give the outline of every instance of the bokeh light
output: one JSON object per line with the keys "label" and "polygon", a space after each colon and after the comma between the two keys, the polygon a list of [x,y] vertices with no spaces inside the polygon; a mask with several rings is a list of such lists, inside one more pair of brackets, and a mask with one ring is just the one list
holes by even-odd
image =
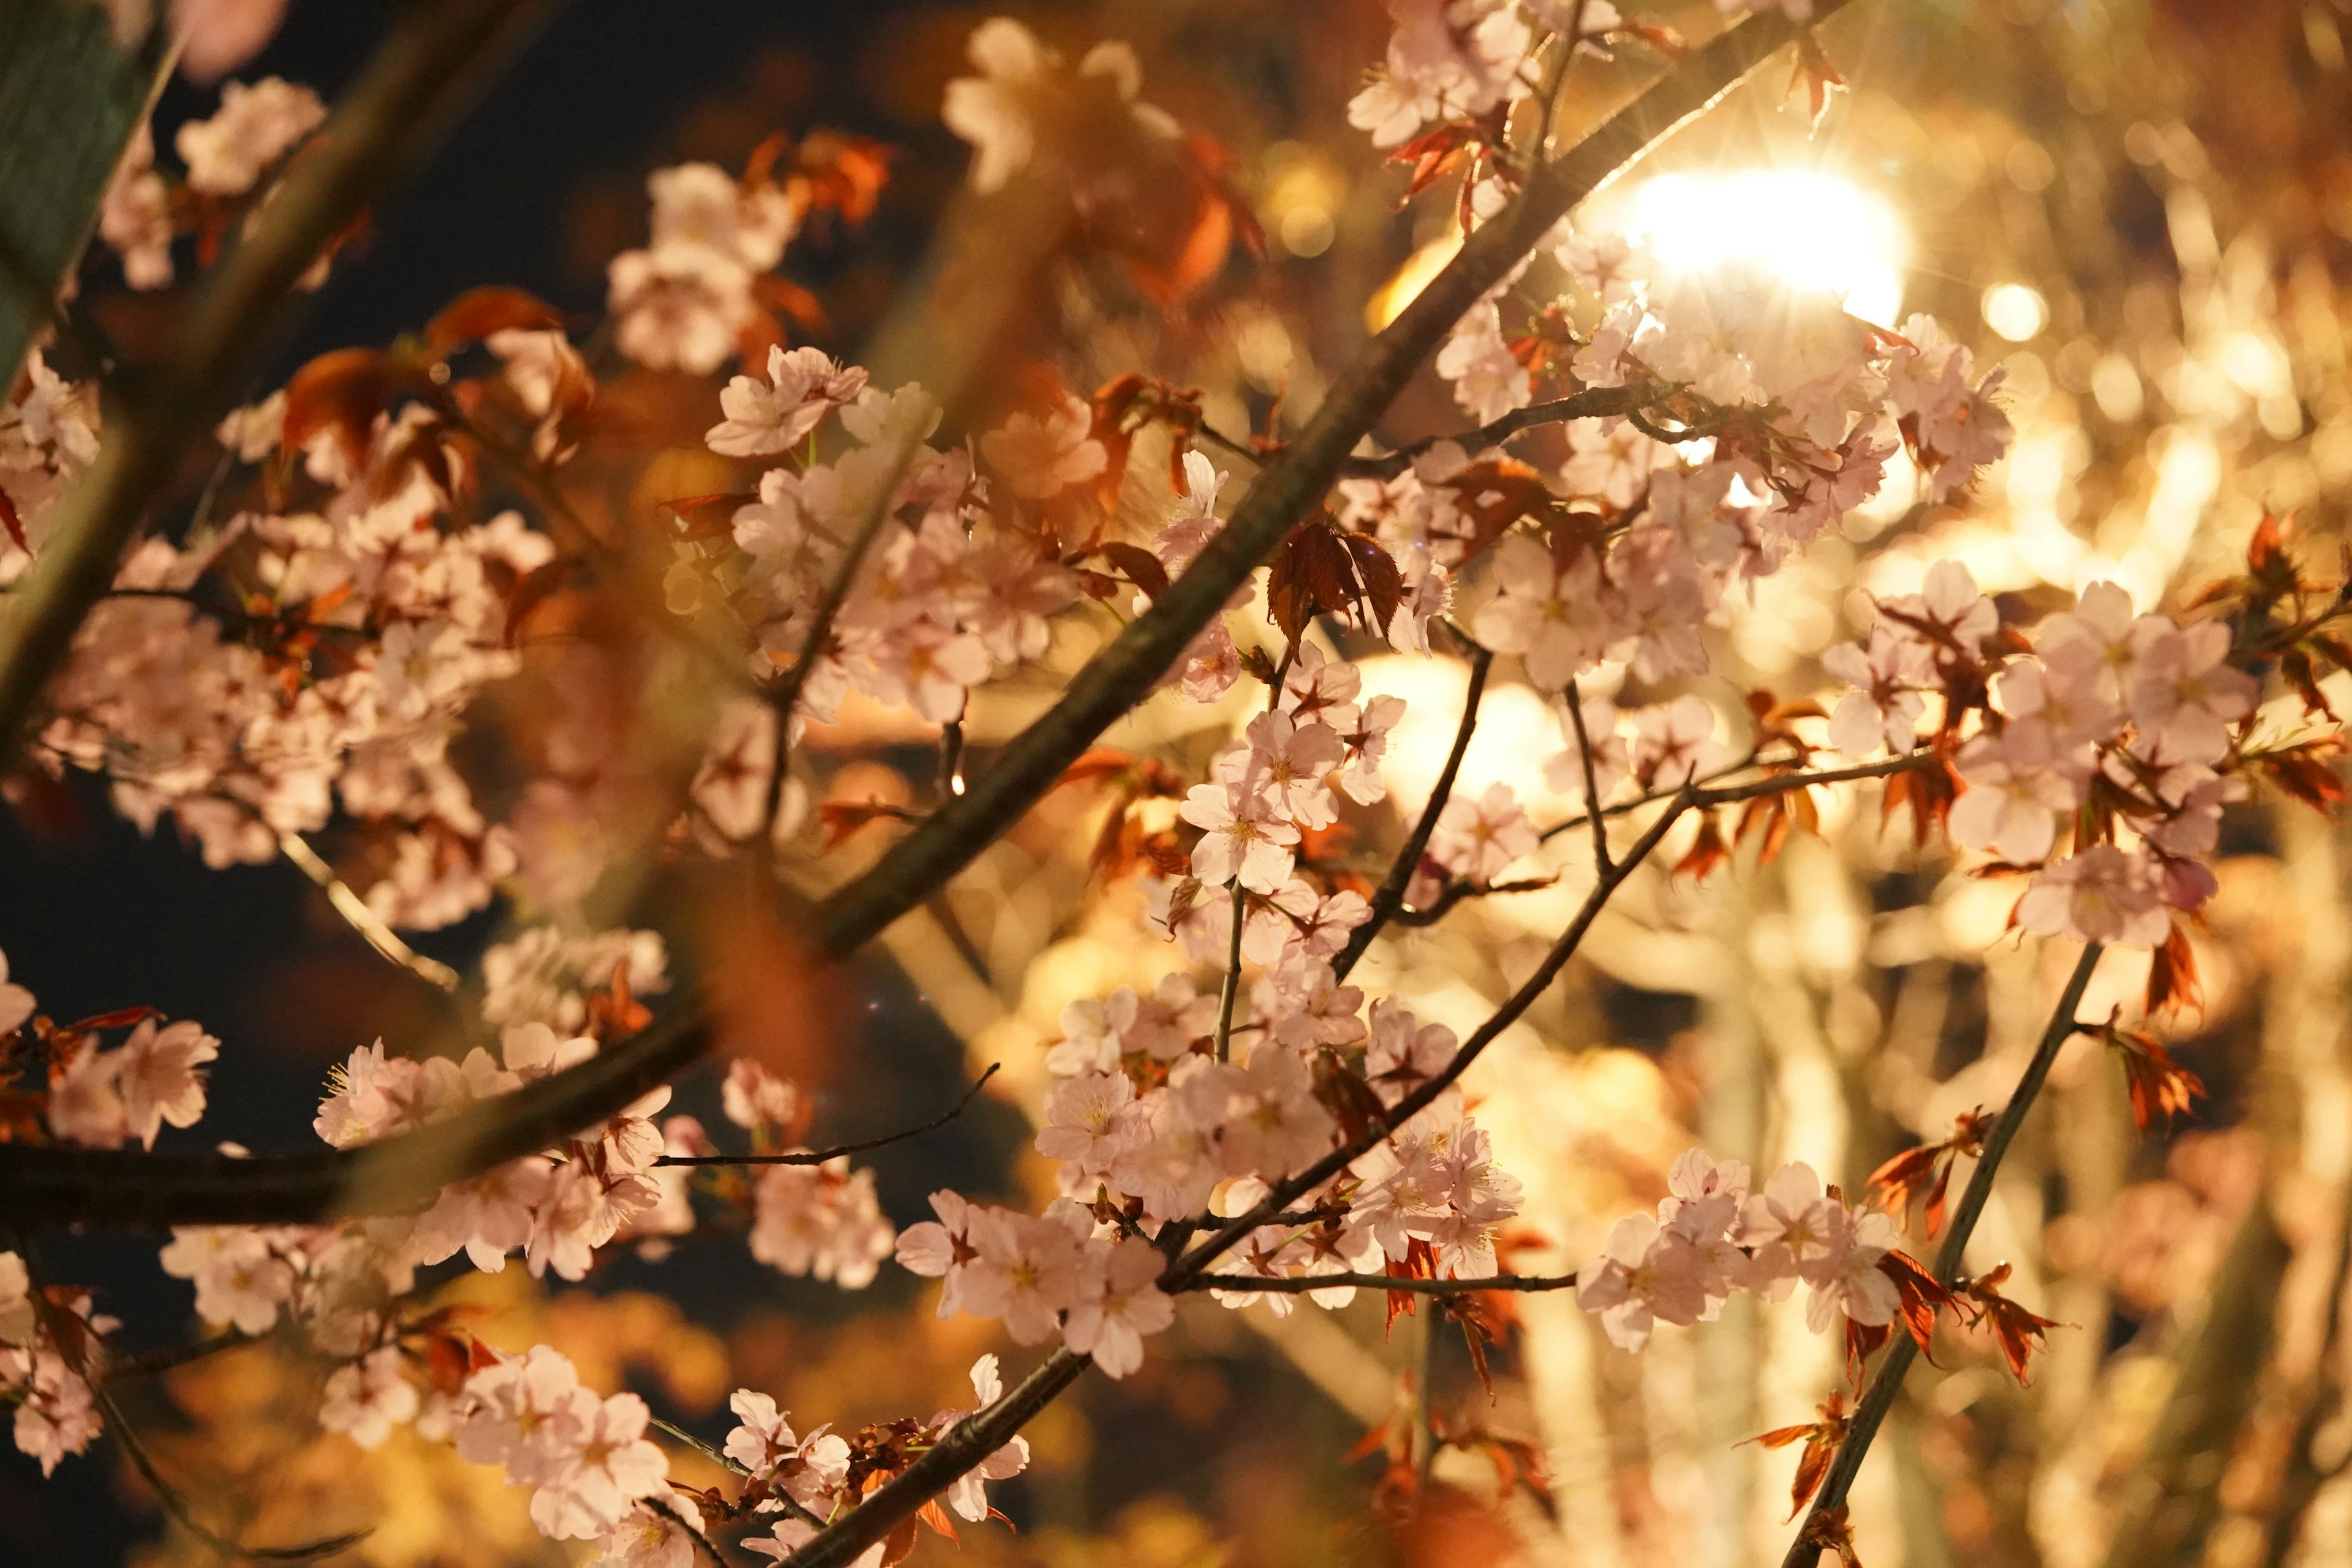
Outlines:
{"label": "bokeh light", "polygon": [[2042,295],[2028,284],[2006,282],[1989,287],[1981,300],[1981,313],[1986,323],[2003,339],[2020,343],[2039,336],[2050,318],[2047,303]]}

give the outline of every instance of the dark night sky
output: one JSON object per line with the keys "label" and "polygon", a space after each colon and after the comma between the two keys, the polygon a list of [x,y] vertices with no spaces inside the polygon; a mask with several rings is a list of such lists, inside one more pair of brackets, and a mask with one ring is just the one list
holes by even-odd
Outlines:
{"label": "dark night sky", "polygon": [[[567,226],[591,187],[631,192],[642,225],[642,174],[694,141],[695,114],[715,99],[745,97],[748,76],[766,70],[764,100],[789,106],[776,129],[832,125],[911,143],[912,161],[951,151],[938,125],[900,123],[863,99],[865,77],[835,65],[866,58],[927,6],[862,0],[573,0],[418,174],[376,213],[377,233],[300,317],[277,355],[272,379],[326,347],[388,341],[466,286],[514,282],[583,312],[599,305],[599,279],[566,256]],[[0,951],[52,1016],[65,1020],[140,1001],[203,1023],[225,1041],[208,1115],[184,1140],[236,1139],[265,1149],[302,1143],[324,1066],[403,1017],[429,1018],[431,1003],[365,950],[288,864],[212,872],[165,832],[150,841],[110,811],[98,790],[76,787],[68,820],[32,824],[0,812]],[[104,1443],[47,1481],[9,1444],[0,1461],[0,1564],[111,1564],[157,1528],[154,1516],[129,1504],[117,1481],[117,1456]],[[845,1137],[874,1130],[958,1072],[958,1047],[892,976],[869,976],[875,1049],[859,1055],[879,1071],[835,1122]],[[134,1348],[185,1332],[187,1288],[156,1273],[153,1237],[51,1237],[47,1260],[59,1278],[100,1285]],[[281,37],[239,77],[277,73],[332,96],[377,37],[387,7],[372,0],[299,0]],[[904,1224],[942,1180],[981,1189],[1012,1133],[1012,1111],[984,1105],[919,1154],[877,1161],[886,1209]],[[830,1289],[779,1281],[734,1248],[711,1247],[670,1263],[665,1282],[698,1302],[745,1302],[754,1292],[786,1310],[836,1315],[845,1306]],[[886,209],[865,241],[909,254],[921,244],[919,215]],[[419,944],[461,964],[476,954],[494,925],[488,915]],[[212,95],[174,83],[158,112],[159,146],[181,120],[211,112]],[[614,1285],[654,1283],[632,1262],[615,1270]]]}

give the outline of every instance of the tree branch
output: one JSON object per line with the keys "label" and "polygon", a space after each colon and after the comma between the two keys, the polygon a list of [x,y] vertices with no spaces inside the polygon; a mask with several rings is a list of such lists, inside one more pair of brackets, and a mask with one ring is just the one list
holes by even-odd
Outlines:
{"label": "tree branch", "polygon": [[1331,1179],[1432,1104],[1462,1076],[1486,1048],[1528,1010],[1558,976],[1616,889],[1642,865],[1688,805],[1687,798],[1677,798],[1646,831],[1620,862],[1598,880],[1559,940],[1519,988],[1459,1047],[1444,1068],[1411,1091],[1379,1121],[1350,1143],[1324,1156],[1305,1171],[1276,1184],[1257,1205],[1210,1235],[1171,1268],[1161,1288],[1173,1290],[1297,1199]]}
{"label": "tree branch", "polygon": [[791,1568],[844,1568],[1013,1436],[1022,1426],[1067,1388],[1091,1363],[1091,1357],[1059,1349],[994,1404],[953,1426],[939,1443],[790,1557]]}
{"label": "tree branch", "polygon": [[1336,981],[1346,977],[1382,929],[1399,911],[1439,818],[1447,804],[1475,727],[1494,655],[1483,646],[1470,641],[1470,675],[1464,700],[1464,710],[1451,751],[1416,825],[1399,852],[1371,903],[1370,918],[1349,933],[1346,947],[1331,961]]}
{"label": "tree branch", "polygon": [[[2085,946],[2060,997],[2032,1058],[1993,1128],[1956,1211],[1936,1264],[1936,1279],[1948,1289],[1958,1278],[1967,1244],[1988,1200],[2000,1163],[2040,1090],[2061,1048],[2077,1031],[2075,1014],[2103,950],[2095,942]],[[1784,1559],[1782,1568],[1813,1568],[1823,1547],[1814,1526],[1832,1510],[1842,1508],[1872,1440],[1891,1408],[1918,1349],[1909,1335],[1897,1332],[1854,1412],[1797,1539]]]}
{"label": "tree branch", "polygon": [[1568,396],[1517,409],[1475,430],[1423,437],[1387,455],[1370,458],[1349,458],[1339,470],[1347,477],[1393,478],[1408,470],[1418,457],[1442,442],[1454,441],[1473,456],[1528,428],[1581,418],[1632,416],[1662,398],[1660,390],[1651,385],[1629,385],[1614,387],[1587,388]]}
{"label": "tree branch", "polygon": [[1508,1275],[1470,1279],[1413,1279],[1358,1272],[1288,1277],[1213,1273],[1202,1273],[1165,1288],[1173,1292],[1210,1290],[1303,1294],[1327,1289],[1348,1287],[1437,1296],[1450,1296],[1490,1291],[1542,1292],[1571,1288],[1577,1283],[1577,1275],[1529,1276]]}

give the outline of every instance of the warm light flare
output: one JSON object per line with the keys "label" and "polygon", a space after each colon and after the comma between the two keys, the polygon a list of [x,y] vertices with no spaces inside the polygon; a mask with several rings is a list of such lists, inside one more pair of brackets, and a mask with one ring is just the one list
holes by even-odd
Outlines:
{"label": "warm light flare", "polygon": [[1650,178],[1633,194],[1625,226],[1629,236],[1644,242],[1663,269],[1671,274],[1697,272],[1731,264],[1753,265],[1800,287],[1822,289],[1842,295],[1851,313],[1881,325],[1895,326],[1901,308],[1908,237],[1897,213],[1883,197],[1838,174],[1818,171],[1762,169],[1715,174],[1675,172]]}

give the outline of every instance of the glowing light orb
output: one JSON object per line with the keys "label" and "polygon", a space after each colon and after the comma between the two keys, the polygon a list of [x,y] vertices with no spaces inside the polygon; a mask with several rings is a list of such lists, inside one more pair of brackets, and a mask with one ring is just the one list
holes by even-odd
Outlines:
{"label": "glowing light orb", "polygon": [[1644,244],[1664,272],[1687,274],[1739,263],[1756,267],[1799,287],[1824,289],[1843,297],[1850,313],[1888,328],[1897,324],[1908,246],[1906,230],[1891,204],[1840,174],[1811,170],[1751,170],[1712,174],[1684,172],[1657,174],[1632,193],[1622,225],[1629,237]]}
{"label": "glowing light orb", "polygon": [[2000,336],[2011,342],[2023,342],[2039,335],[2049,320],[2048,305],[2042,293],[2026,284],[2011,282],[1993,285],[1983,293],[1980,309],[1986,323]]}

